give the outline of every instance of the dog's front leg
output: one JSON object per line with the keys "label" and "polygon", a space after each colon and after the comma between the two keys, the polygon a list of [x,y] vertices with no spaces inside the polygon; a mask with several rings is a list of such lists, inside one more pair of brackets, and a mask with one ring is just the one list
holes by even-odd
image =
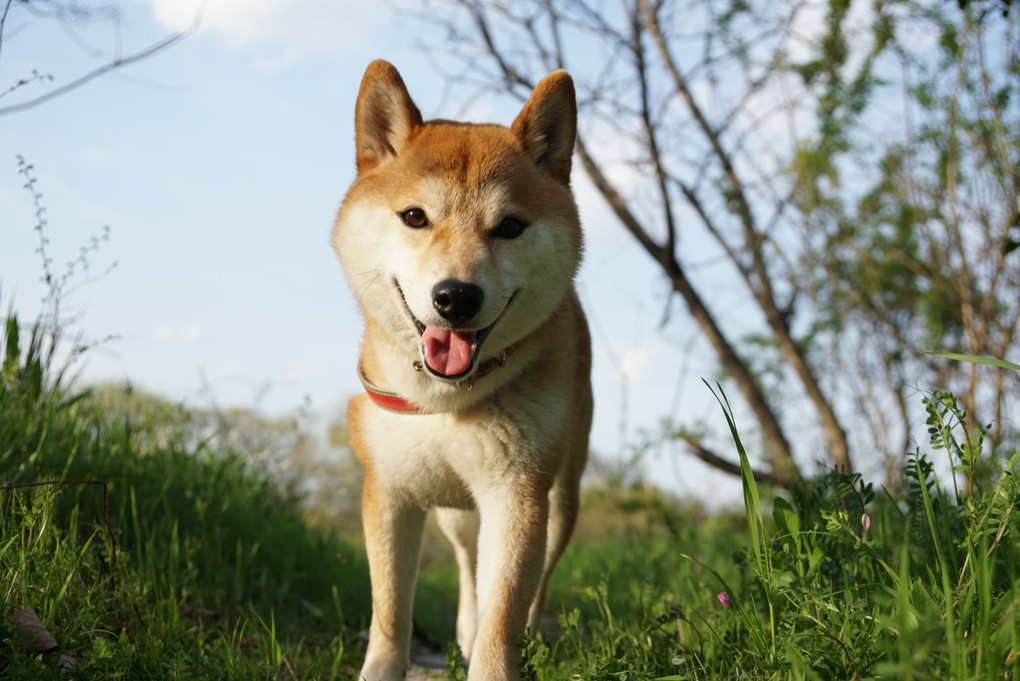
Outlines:
{"label": "dog's front leg", "polygon": [[366,478],[363,494],[363,521],[371,579],[372,611],[368,648],[360,676],[362,681],[399,681],[403,679],[409,666],[409,652],[412,623],[412,608],[425,513],[422,508],[410,502],[401,495],[383,487],[369,474]]}
{"label": "dog's front leg", "polygon": [[520,678],[521,652],[517,646],[518,637],[525,631],[529,608],[540,581],[545,549],[548,508],[547,495],[534,489],[534,480],[505,486],[479,499],[481,522],[478,551],[478,591],[479,625],[471,659],[468,681],[514,681]]}

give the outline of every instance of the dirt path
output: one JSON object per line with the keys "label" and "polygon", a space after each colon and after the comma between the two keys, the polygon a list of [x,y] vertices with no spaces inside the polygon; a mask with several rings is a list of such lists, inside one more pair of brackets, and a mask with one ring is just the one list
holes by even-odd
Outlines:
{"label": "dirt path", "polygon": [[412,666],[408,673],[405,681],[439,681],[447,678],[445,673],[446,657],[440,653],[418,647],[412,647],[411,658]]}

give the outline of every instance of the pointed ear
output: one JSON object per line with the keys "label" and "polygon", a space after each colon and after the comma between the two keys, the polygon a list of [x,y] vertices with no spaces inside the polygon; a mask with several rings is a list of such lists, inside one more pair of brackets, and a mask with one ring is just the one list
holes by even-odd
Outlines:
{"label": "pointed ear", "polygon": [[420,112],[408,94],[405,84],[394,66],[383,60],[375,60],[367,68],[362,80],[356,103],[355,120],[356,154],[357,171],[362,173],[396,156],[401,152],[413,130],[423,122]]}
{"label": "pointed ear", "polygon": [[569,177],[576,134],[576,121],[577,111],[574,87],[571,78],[567,72],[560,70],[552,73],[540,81],[512,125],[511,130],[520,140],[536,164],[543,168],[562,184],[569,185]]}

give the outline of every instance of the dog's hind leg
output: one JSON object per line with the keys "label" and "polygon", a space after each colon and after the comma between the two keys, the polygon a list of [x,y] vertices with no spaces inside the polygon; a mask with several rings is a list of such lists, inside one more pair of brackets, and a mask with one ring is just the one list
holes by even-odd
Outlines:
{"label": "dog's hind leg", "polygon": [[[592,404],[590,391],[585,391],[583,399],[577,403],[578,414],[573,431],[567,435],[566,443],[567,451],[566,457],[549,493],[549,514],[547,526],[546,547],[541,581],[529,612],[528,623],[532,636],[537,636],[550,578],[573,533],[579,511],[580,499],[580,481],[588,456],[588,434],[591,426]],[[585,365],[579,375],[587,377],[591,366]]]}
{"label": "dog's hind leg", "polygon": [[541,579],[538,589],[529,611],[528,624],[532,638],[538,635],[541,616],[551,575],[559,559],[562,555],[572,535],[578,514],[579,504],[579,485],[572,471],[562,471],[549,494],[549,516],[547,526],[547,543]]}
{"label": "dog's hind leg", "polygon": [[470,659],[477,623],[476,573],[478,536],[480,520],[478,512],[446,508],[436,508],[436,519],[440,528],[452,543],[459,572],[459,595],[456,628],[456,640],[465,659]]}

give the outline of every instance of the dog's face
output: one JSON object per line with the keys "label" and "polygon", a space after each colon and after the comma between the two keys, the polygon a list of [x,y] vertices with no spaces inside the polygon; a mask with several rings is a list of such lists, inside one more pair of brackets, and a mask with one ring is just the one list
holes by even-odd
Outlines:
{"label": "dog's face", "polygon": [[439,121],[423,122],[396,70],[386,62],[374,62],[365,73],[356,108],[357,177],[342,204],[336,223],[333,241],[362,312],[436,379],[452,382],[463,380],[477,369],[480,359],[495,356],[536,329],[555,311],[568,291],[580,260],[580,228],[568,181],[575,134],[576,108],[572,83],[566,73],[558,72],[541,81],[510,128]]}

